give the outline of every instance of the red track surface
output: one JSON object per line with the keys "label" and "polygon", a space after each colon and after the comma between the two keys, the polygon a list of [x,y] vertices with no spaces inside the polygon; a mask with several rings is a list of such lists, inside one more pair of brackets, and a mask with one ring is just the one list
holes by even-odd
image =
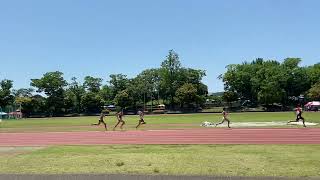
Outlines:
{"label": "red track surface", "polygon": [[60,132],[38,133],[0,133],[0,146],[36,146],[59,145],[91,145],[114,144],[320,144],[320,129],[316,128],[305,128],[297,129],[293,128],[287,129],[238,129],[223,129],[209,128],[207,129],[173,130],[135,131],[86,132]]}

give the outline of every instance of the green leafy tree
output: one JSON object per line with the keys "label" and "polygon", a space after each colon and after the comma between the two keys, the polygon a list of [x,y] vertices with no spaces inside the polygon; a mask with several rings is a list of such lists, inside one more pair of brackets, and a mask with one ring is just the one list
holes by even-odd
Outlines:
{"label": "green leafy tree", "polygon": [[223,104],[223,96],[222,98],[223,93],[222,91],[221,96],[219,92],[219,94],[212,94],[209,96],[208,97],[208,101],[216,106],[222,106]]}
{"label": "green leafy tree", "polygon": [[318,63],[312,66],[307,67],[307,74],[311,84],[313,85],[314,84],[318,82],[320,82],[320,63]]}
{"label": "green leafy tree", "polygon": [[238,96],[237,93],[236,93],[232,91],[225,91],[222,97],[224,101],[228,103],[230,107],[231,102],[238,100]]}
{"label": "green leafy tree", "polygon": [[135,101],[143,102],[147,102],[151,101],[153,103],[152,99],[159,99],[160,91],[160,69],[148,69],[143,71],[138,75],[138,76],[131,81],[132,86],[130,86],[131,91],[134,96]]}
{"label": "green leafy tree", "polygon": [[12,93],[15,97],[32,97],[33,93],[34,93],[34,89],[32,88],[21,88],[17,90],[13,90]]}
{"label": "green leafy tree", "polygon": [[85,87],[87,91],[82,95],[81,104],[85,111],[85,112],[90,113],[97,113],[101,111],[102,107],[104,104],[103,98],[101,97],[101,93],[102,79],[89,76],[86,76],[84,80],[83,88],[84,87]]}
{"label": "green leafy tree", "polygon": [[77,81],[77,80],[78,79],[74,77],[73,76],[72,81],[69,85],[67,91],[66,89],[65,98],[66,104],[70,104],[65,106],[70,107],[76,112],[79,113],[81,113],[83,109],[82,104],[82,98],[86,92],[85,89],[86,88]]}
{"label": "green leafy tree", "polygon": [[[258,58],[250,63],[246,62],[239,64],[227,65],[227,72],[222,76],[220,76],[224,83],[226,91],[236,92],[239,97],[244,100],[248,100],[262,104],[280,103],[286,105],[290,103],[289,99],[293,96],[298,96],[310,89],[312,82],[309,77],[308,72],[314,72],[315,75],[317,71],[311,68],[300,67],[301,58],[286,58],[282,64],[274,60],[263,60],[262,58]],[[312,76],[316,79],[316,75]]]}
{"label": "green leafy tree", "polygon": [[18,105],[20,105],[21,109],[20,110],[24,113],[30,113],[28,112],[32,111],[32,107],[31,109],[25,108],[28,106],[29,108],[29,104],[33,101],[32,100],[34,89],[30,88],[20,88],[22,89],[14,90],[13,91],[14,99],[14,103]]}
{"label": "green leafy tree", "polygon": [[263,85],[258,93],[258,100],[261,104],[268,105],[272,104],[273,103],[280,103],[282,102],[282,98],[284,98],[285,92],[285,91],[278,86],[280,85],[275,82],[270,82]]}
{"label": "green leafy tree", "polygon": [[[197,90],[197,95],[207,96],[208,94],[208,87],[204,84],[201,82],[203,78],[204,77],[206,76],[206,72],[203,70],[194,69],[190,68],[182,68],[180,72],[179,81],[185,84],[186,83],[192,84]],[[181,87],[183,84],[180,86]]]}
{"label": "green leafy tree", "polygon": [[84,80],[84,84],[83,85],[89,92],[98,93],[100,90],[100,88],[102,84],[102,80],[101,78],[97,78],[89,76],[86,76]]}
{"label": "green leafy tree", "polygon": [[239,97],[243,99],[247,99],[253,101],[253,102],[257,101],[257,91],[260,87],[254,87],[254,81],[259,81],[258,77],[255,76],[257,70],[260,65],[260,59],[257,59],[257,62],[254,61],[253,64],[246,63],[246,62],[241,65],[232,64],[227,66],[227,71],[224,75],[219,78],[223,80],[225,86],[225,90],[234,92],[236,91]]}
{"label": "green leafy tree", "polygon": [[13,103],[14,99],[14,97],[11,93],[11,89],[13,86],[13,81],[9,80],[5,80],[7,79],[0,81],[0,107],[4,108],[6,106]]}
{"label": "green leafy tree", "polygon": [[320,82],[319,82],[315,84],[309,89],[307,94],[310,99],[315,100],[320,100]]}
{"label": "green leafy tree", "polygon": [[257,98],[258,96],[258,102],[262,104],[267,105],[274,103],[280,103],[282,102],[285,95],[285,92],[283,88],[285,87],[287,81],[286,76],[283,72],[279,62],[271,60],[264,62],[261,67],[257,72],[257,76],[260,83],[255,85],[256,86],[258,85],[259,88]]}
{"label": "green leafy tree", "polygon": [[171,106],[172,109],[174,104],[174,99],[175,93],[180,86],[181,86],[181,82],[179,81],[179,77],[181,69],[181,63],[180,63],[178,54],[172,50],[170,50],[168,55],[161,65],[161,83],[160,81],[161,90],[163,93],[163,97],[168,100]]}
{"label": "green leafy tree", "polygon": [[301,62],[302,61],[301,58],[287,58],[283,60],[282,67],[283,65],[286,69],[293,70],[299,68],[299,65]]}
{"label": "green leafy tree", "polygon": [[121,109],[125,108],[132,105],[133,100],[131,96],[129,94],[127,90],[123,90],[119,92],[116,96],[114,100],[115,104],[120,107],[121,107]]}
{"label": "green leafy tree", "polygon": [[62,113],[64,109],[64,88],[67,84],[63,77],[63,73],[58,71],[54,72],[49,72],[43,75],[43,77],[39,79],[31,79],[31,86],[38,88],[36,92],[44,92],[47,96],[46,102],[47,108],[47,112],[51,115],[53,115],[57,113]]}
{"label": "green leafy tree", "polygon": [[92,92],[88,92],[83,95],[81,100],[83,107],[85,111],[85,112],[90,113],[97,113],[101,112],[103,105],[103,101],[99,94]]}
{"label": "green leafy tree", "polygon": [[[144,83],[141,79],[136,77],[137,78],[130,79],[128,86],[124,91],[129,95],[130,99],[127,101],[125,102],[129,103],[123,106],[124,107],[126,107],[135,108],[143,106],[144,100],[147,100],[143,98],[146,97],[147,99],[147,88]],[[117,98],[119,98],[118,96]]]}
{"label": "green leafy tree", "polygon": [[24,114],[24,116],[28,117],[32,115],[40,115],[45,112],[46,112],[47,107],[46,106],[46,98],[40,95],[33,95],[33,96],[29,98],[29,97],[24,100],[22,106],[22,111]]}
{"label": "green leafy tree", "polygon": [[176,91],[176,95],[175,97],[182,108],[184,104],[185,105],[190,106],[192,104],[196,104],[199,97],[197,94],[197,90],[195,86],[194,85],[190,83],[187,83],[182,86]]}
{"label": "green leafy tree", "polygon": [[104,104],[105,105],[109,105],[113,103],[113,95],[112,88],[110,86],[106,85],[104,85],[101,89],[99,93],[100,97],[101,97]]}
{"label": "green leafy tree", "polygon": [[311,86],[311,82],[309,77],[308,74],[307,68],[303,67],[299,67],[301,60],[300,58],[286,58],[282,64],[283,67],[283,71],[287,73],[282,75],[281,79],[286,79],[287,81],[285,88],[284,88],[287,94],[287,96],[298,96],[308,90]]}
{"label": "green leafy tree", "polygon": [[129,81],[129,80],[126,75],[120,74],[112,74],[111,76],[110,74],[110,79],[109,84],[110,82],[110,87],[112,90],[112,94],[113,100],[117,94],[122,91],[126,89],[128,85]]}

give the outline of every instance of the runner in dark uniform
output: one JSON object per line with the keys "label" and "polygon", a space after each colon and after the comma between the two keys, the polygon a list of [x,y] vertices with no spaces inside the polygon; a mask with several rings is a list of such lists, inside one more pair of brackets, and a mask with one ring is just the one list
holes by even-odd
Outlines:
{"label": "runner in dark uniform", "polygon": [[306,128],[305,121],[305,120],[302,116],[302,108],[298,105],[296,109],[295,107],[296,116],[296,120],[294,121],[288,121],[288,123],[295,122],[299,122],[300,118],[302,120],[304,128],[305,126]]}
{"label": "runner in dark uniform", "polygon": [[113,129],[114,130],[115,130],[117,126],[121,123],[123,123],[120,125],[120,129],[122,129],[124,124],[125,124],[125,121],[121,118],[123,118],[123,112],[121,111],[119,112],[118,112],[116,116],[117,116],[118,122]]}
{"label": "runner in dark uniform", "polygon": [[97,126],[101,124],[101,123],[104,124],[106,130],[107,132],[107,125],[104,121],[104,119],[105,115],[102,111],[99,118],[99,122],[96,124],[91,124],[93,125],[97,125]]}
{"label": "runner in dark uniform", "polygon": [[138,114],[140,119],[138,125],[137,124],[136,129],[142,124],[146,124],[146,122],[144,120],[144,113],[143,112],[139,110],[137,113]]}
{"label": "runner in dark uniform", "polygon": [[223,108],[223,113],[222,111],[223,118],[221,122],[216,124],[215,126],[217,126],[224,123],[226,120],[228,123],[228,128],[230,128],[230,120],[227,118],[228,114],[226,111],[226,108]]}

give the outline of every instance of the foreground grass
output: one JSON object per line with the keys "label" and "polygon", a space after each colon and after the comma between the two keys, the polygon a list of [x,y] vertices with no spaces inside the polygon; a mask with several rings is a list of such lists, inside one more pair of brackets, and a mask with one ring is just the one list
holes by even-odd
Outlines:
{"label": "foreground grass", "polygon": [[42,174],[47,173],[51,174],[78,173],[146,174],[183,175],[246,176],[287,176],[291,177],[314,176],[320,176],[320,145],[215,145],[146,145],[142,146],[124,145],[118,145],[116,146],[69,146],[51,147],[30,152],[18,155],[8,155],[0,154],[0,173],[23,173]]}
{"label": "foreground grass", "polygon": [[[3,121],[0,127],[0,132],[19,132],[42,131],[90,131],[103,130],[103,128],[91,127],[90,124],[92,123],[96,123],[99,117],[90,117],[80,117],[58,118],[27,119],[21,120],[11,120]],[[185,114],[183,115],[147,115],[145,118],[147,122],[147,126],[146,126],[141,129],[159,129],[182,128],[200,128],[199,125],[204,121],[217,122],[221,120],[221,114]],[[292,120],[296,117],[293,112],[284,112],[270,113],[261,112],[257,113],[231,113],[230,118],[232,122],[260,122],[281,121],[285,121]],[[125,116],[124,119],[127,123],[125,127],[127,130],[134,129],[135,125],[136,125],[138,120],[138,116]],[[310,112],[305,112],[304,116],[308,122],[315,122],[320,123],[320,113]],[[107,124],[112,128],[116,122],[116,116],[107,116],[106,119]],[[319,125],[316,127],[320,127]]]}

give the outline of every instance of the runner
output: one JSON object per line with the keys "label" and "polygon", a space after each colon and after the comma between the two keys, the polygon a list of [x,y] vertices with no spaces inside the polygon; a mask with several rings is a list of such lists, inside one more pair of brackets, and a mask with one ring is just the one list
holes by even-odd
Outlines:
{"label": "runner", "polygon": [[140,119],[138,125],[137,124],[136,129],[142,124],[146,124],[146,122],[144,120],[144,113],[143,112],[139,110],[137,113],[138,114]]}
{"label": "runner", "polygon": [[221,122],[216,124],[215,126],[217,126],[224,123],[226,120],[228,123],[228,128],[232,128],[230,126],[230,120],[227,118],[228,114],[226,111],[226,108],[223,108],[223,113],[222,111],[223,118]]}
{"label": "runner", "polygon": [[123,124],[124,126],[125,122],[122,118],[123,118],[123,113],[124,112],[120,111],[116,114],[118,121],[118,122],[113,129],[114,130],[115,130],[117,126],[121,123],[123,123],[120,125],[120,129],[123,129]]}
{"label": "runner", "polygon": [[99,118],[99,122],[96,124],[91,124],[93,125],[97,125],[97,126],[101,124],[101,123],[104,124],[106,130],[107,132],[107,125],[104,121],[105,113],[102,111]]}
{"label": "runner", "polygon": [[292,121],[288,121],[288,124],[292,122],[297,122],[299,122],[300,118],[302,120],[304,128],[305,126],[306,128],[305,121],[305,120],[302,116],[302,109],[299,104],[296,109],[295,107],[296,119],[295,121],[294,120]]}

